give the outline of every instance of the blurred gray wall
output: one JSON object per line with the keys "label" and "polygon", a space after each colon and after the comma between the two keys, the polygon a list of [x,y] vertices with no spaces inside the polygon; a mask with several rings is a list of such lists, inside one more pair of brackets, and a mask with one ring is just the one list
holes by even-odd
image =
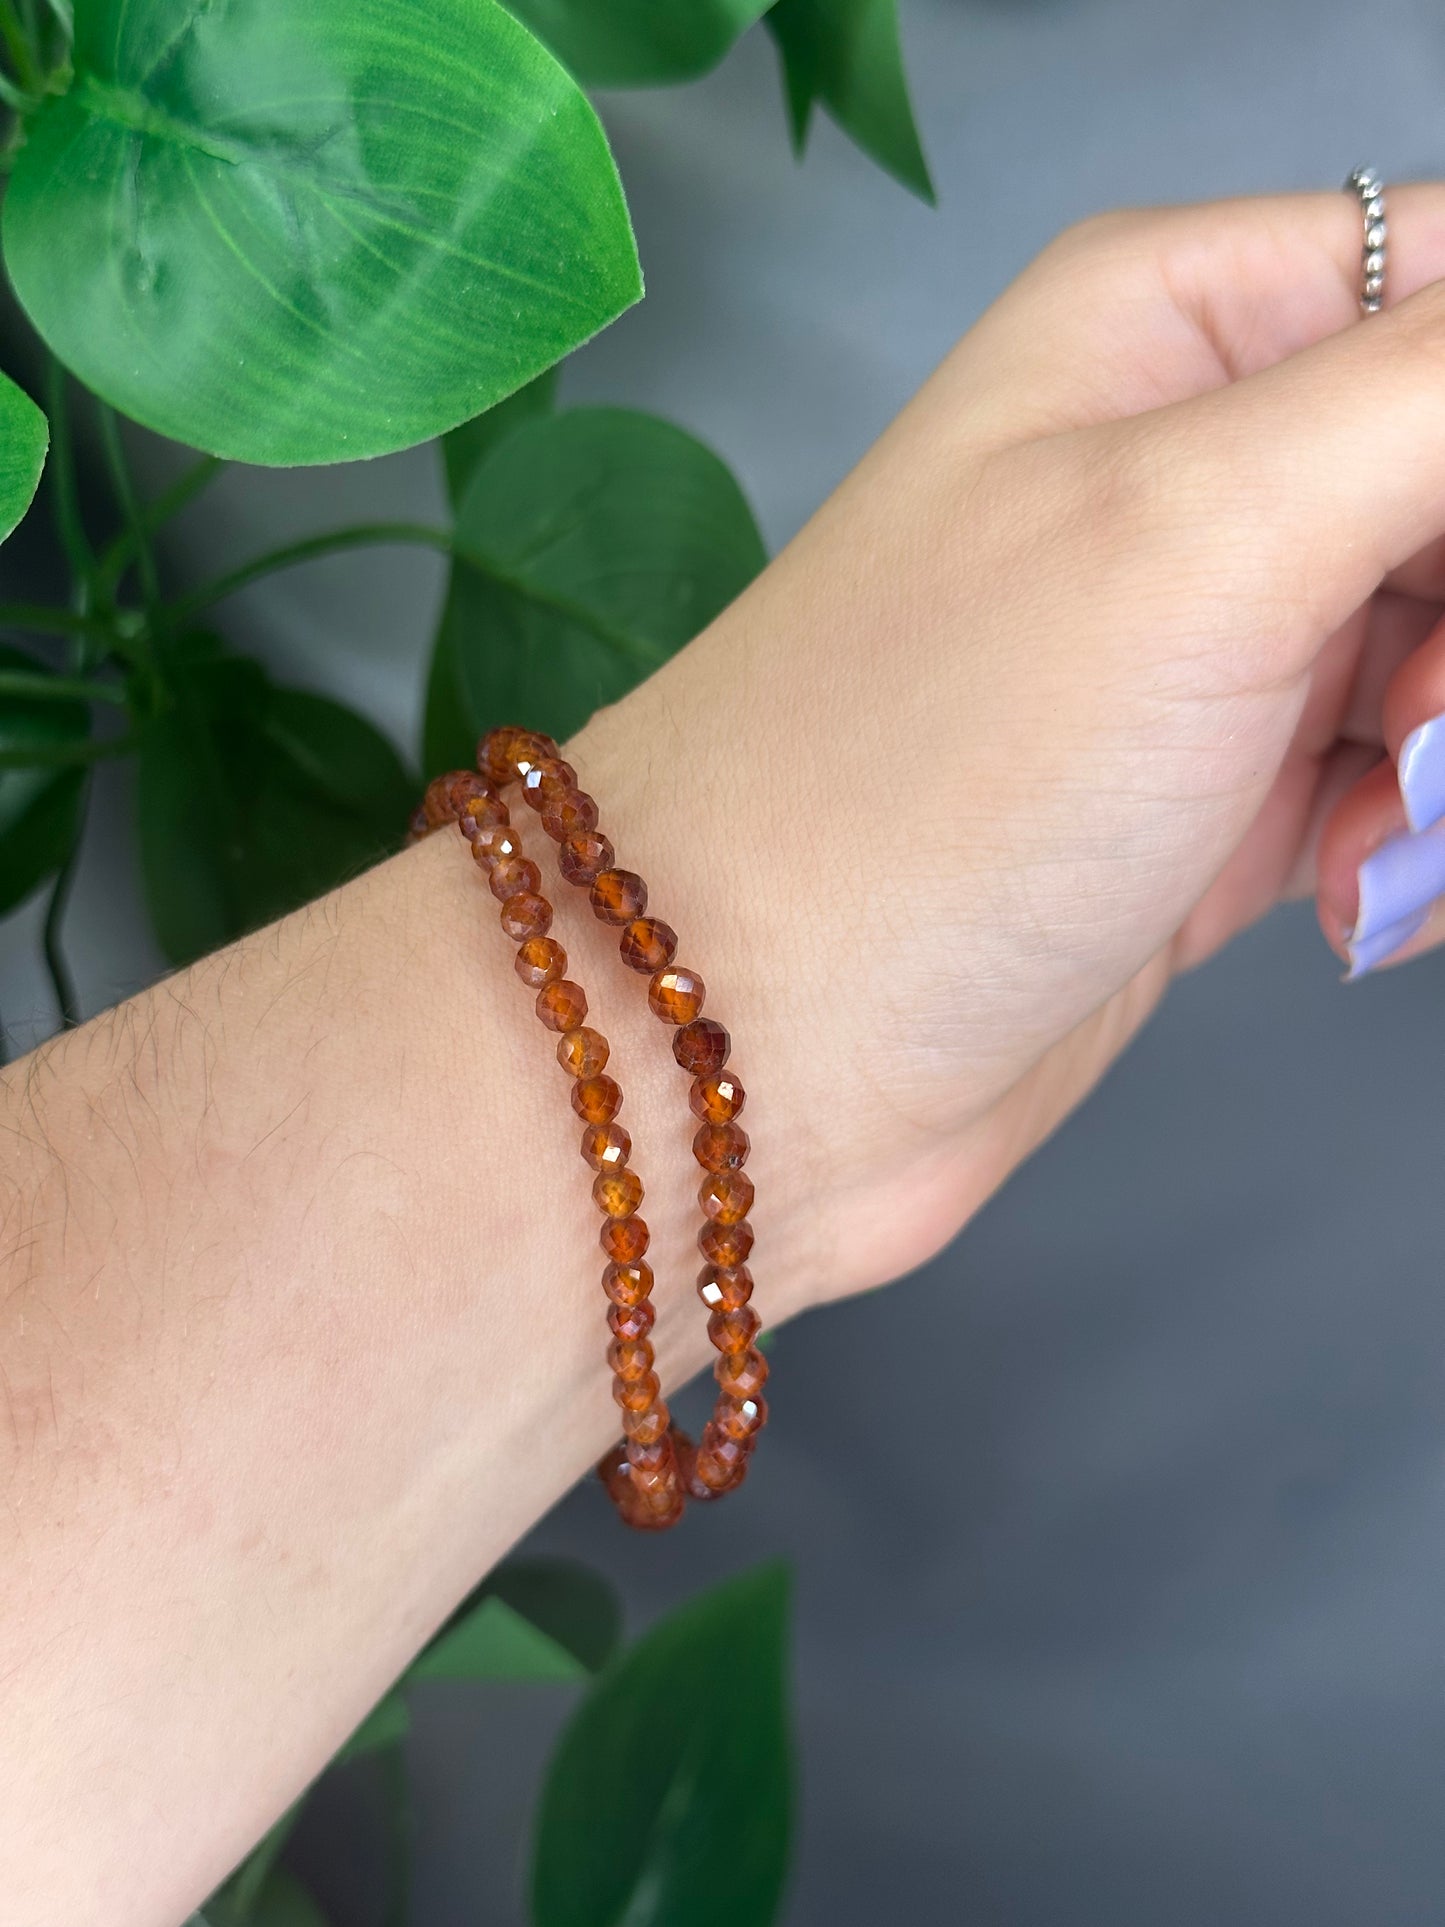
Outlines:
{"label": "blurred gray wall", "polygon": [[[780,1335],[767,1463],[737,1502],[656,1545],[624,1537],[592,1489],[572,1496],[535,1534],[536,1546],[590,1557],[617,1578],[635,1625],[709,1580],[777,1550],[796,1561],[804,1820],[791,1927],[958,1922],[974,1927],[1206,1927],[1227,1918],[1268,1927],[1411,1927],[1445,1917],[1442,1771],[1445,1767],[1445,966],[1440,959],[1346,990],[1304,910],[1278,918],[1180,989],[1106,1087],[944,1257],[892,1292],[809,1318]],[[649,299],[572,364],[567,398],[630,402],[673,415],[716,445],[739,470],[775,546],[796,528],[992,295],[1063,223],[1116,202],[1335,184],[1360,159],[1399,177],[1445,163],[1445,13],[1434,0],[1254,0],[903,0],[910,67],[942,205],[927,212],[821,124],[801,170],[789,158],[770,44],[756,33],[702,86],[605,102],[640,236]],[[535,1776],[564,1705],[539,1695],[425,1696],[418,1745],[421,1927],[520,1922],[519,1852]],[[432,560],[399,550],[293,574],[231,607],[229,622],[294,677],[345,691],[411,744],[440,571]],[[430,516],[441,504],[425,452],[325,476],[233,474],[181,532],[193,570],[353,514]],[[131,863],[115,790],[105,790],[69,928],[89,1003],[110,1001],[154,967],[146,942],[123,916]],[[354,1788],[322,1797],[299,1850],[343,1926],[373,1919]],[[10,1022],[45,1010],[18,922],[2,935]]]}

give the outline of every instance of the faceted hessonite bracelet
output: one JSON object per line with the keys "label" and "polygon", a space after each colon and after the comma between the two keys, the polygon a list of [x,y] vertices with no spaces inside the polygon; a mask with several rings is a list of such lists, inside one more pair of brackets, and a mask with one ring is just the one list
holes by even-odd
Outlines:
{"label": "faceted hessonite bracelet", "polygon": [[[550,738],[514,726],[492,730],[478,746],[478,772],[451,772],[433,780],[411,825],[413,840],[455,820],[501,908],[501,927],[518,946],[515,968],[536,997],[537,1015],[558,1037],[557,1060],[573,1079],[572,1104],[584,1123],[581,1154],[594,1171],[593,1196],[604,1216],[601,1238],[611,1340],[607,1353],[624,1434],[597,1469],[624,1522],[641,1529],[663,1530],[680,1520],[688,1497],[709,1501],[740,1485],[768,1409],[761,1392],[769,1369],[755,1343],[760,1321],[750,1306],[753,1184],[743,1169],[750,1141],[737,1120],[744,1103],[744,1088],[726,1067],[731,1045],[727,1029],[702,1013],[705,991],[698,973],[676,964],[677,937],[668,924],[647,915],[647,886],[638,874],[616,866],[613,845],[598,830],[598,809]],[[717,1358],[717,1406],[696,1445],[672,1422],[654,1369],[652,1271],[645,1260],[650,1232],[638,1213],[644,1187],[630,1164],[631,1138],[617,1120],[623,1092],[607,1070],[609,1043],[588,1024],[585,992],[566,975],[567,954],[550,934],[553,916],[536,863],[526,858],[501,793],[515,781],[557,846],[564,879],[587,892],[597,918],[619,929],[622,959],[647,977],[649,1007],[674,1030],[673,1055],[692,1080],[690,1106],[700,1120],[692,1149],[705,1174],[698,1193],[705,1219],[698,1242],[706,1263],[697,1280]]]}

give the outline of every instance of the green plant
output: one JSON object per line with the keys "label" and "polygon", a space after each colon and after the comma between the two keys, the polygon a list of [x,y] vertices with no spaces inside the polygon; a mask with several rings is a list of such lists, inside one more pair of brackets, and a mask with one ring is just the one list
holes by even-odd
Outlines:
{"label": "green plant", "polygon": [[[165,956],[180,964],[312,897],[398,845],[423,774],[470,760],[478,733],[513,716],[564,736],[689,641],[762,567],[765,552],[746,500],[720,459],[677,427],[633,410],[556,407],[556,365],[642,295],[641,273],[620,180],[585,87],[672,84],[706,72],[764,14],[779,48],[793,139],[800,152],[817,106],[916,193],[933,194],[906,92],[892,0],[431,0],[424,11],[390,0],[25,0],[0,0],[0,253],[17,314],[10,345],[44,405],[0,375],[0,541],[22,520],[42,479],[69,584],[62,602],[1,606],[0,723],[0,916],[48,886],[43,943],[62,1024],[78,1021],[61,927],[95,764],[130,759],[147,910]],[[404,1743],[410,1692],[425,1679],[592,1680],[556,1758],[542,1806],[531,1908],[537,1927],[687,1927],[775,1917],[786,1860],[789,1767],[782,1690],[784,1583],[776,1569],[747,1576],[686,1607],[629,1652],[615,1657],[616,1609],[601,1582],[574,1569],[513,1561],[491,1577],[342,1750],[386,1772],[399,1816],[389,1918],[406,1918]],[[286,685],[209,625],[239,587],[320,556],[379,543],[424,545],[448,556],[451,575],[429,665],[420,771],[369,721],[336,699]],[[196,590],[171,582],[163,532],[230,461],[305,466],[372,456],[437,439],[450,520],[337,528],[260,556]],[[214,1898],[208,1927],[315,1927],[318,1907],[278,1861],[294,1810]],[[198,451],[173,488],[145,501],[133,481],[121,417]],[[699,1656],[725,1632],[733,1659],[726,1705]],[[608,1822],[623,1786],[634,1825]],[[730,1700],[748,1705],[744,1744]]]}

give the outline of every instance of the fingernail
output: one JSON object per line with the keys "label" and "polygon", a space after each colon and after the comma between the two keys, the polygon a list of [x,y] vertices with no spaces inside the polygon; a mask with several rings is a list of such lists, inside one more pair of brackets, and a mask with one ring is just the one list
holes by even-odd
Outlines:
{"label": "fingernail", "polygon": [[1371,937],[1351,939],[1348,944],[1350,967],[1344,980],[1348,982],[1356,980],[1389,960],[1413,938],[1426,923],[1429,913],[1428,908],[1387,926]]}
{"label": "fingernail", "polygon": [[1412,731],[1405,740],[1398,759],[1398,778],[1407,819],[1412,830],[1421,833],[1445,817],[1445,715],[1434,717]]}
{"label": "fingernail", "polygon": [[1352,945],[1365,943],[1382,935],[1387,929],[1423,911],[1445,891],[1445,822],[1421,833],[1402,831],[1390,837],[1365,859],[1358,871],[1359,903],[1355,924],[1348,940]]}

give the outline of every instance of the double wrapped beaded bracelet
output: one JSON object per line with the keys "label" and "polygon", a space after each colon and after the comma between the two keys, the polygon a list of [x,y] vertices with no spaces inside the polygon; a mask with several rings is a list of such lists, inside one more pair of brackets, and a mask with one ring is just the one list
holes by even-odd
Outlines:
{"label": "double wrapped beaded bracelet", "polygon": [[[501,927],[518,946],[515,968],[523,983],[536,991],[537,1017],[559,1035],[557,1059],[572,1078],[572,1106],[584,1123],[581,1154],[594,1171],[593,1198],[605,1216],[601,1235],[614,1396],[620,1408],[623,1437],[599,1462],[598,1473],[625,1523],[642,1530],[663,1530],[681,1519],[687,1499],[713,1500],[741,1484],[768,1409],[761,1392],[769,1369],[755,1342],[760,1321],[750,1305],[753,1183],[744,1170],[750,1141],[738,1121],[744,1089],[727,1067],[731,1039],[721,1023],[702,1015],[705,987],[696,972],[676,964],[677,938],[670,926],[647,913],[648,888],[639,874],[616,866],[613,845],[598,831],[598,807],[550,738],[514,726],[492,730],[478,746],[477,771],[450,772],[433,780],[411,824],[412,841],[455,821],[501,908]],[[583,988],[566,977],[567,954],[550,933],[553,917],[537,864],[526,857],[501,792],[515,782],[558,847],[558,866],[566,881],[587,892],[596,917],[619,929],[621,958],[632,970],[647,974],[649,1007],[674,1030],[673,1057],[692,1079],[690,1105],[700,1121],[692,1149],[704,1172],[698,1195],[705,1219],[697,1241],[706,1262],[697,1282],[718,1356],[716,1408],[696,1444],[673,1423],[662,1394],[649,1335],[655,1318],[641,1180],[631,1165],[631,1137],[616,1120],[624,1096],[608,1069],[609,1045],[588,1023]]]}

